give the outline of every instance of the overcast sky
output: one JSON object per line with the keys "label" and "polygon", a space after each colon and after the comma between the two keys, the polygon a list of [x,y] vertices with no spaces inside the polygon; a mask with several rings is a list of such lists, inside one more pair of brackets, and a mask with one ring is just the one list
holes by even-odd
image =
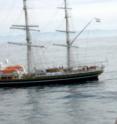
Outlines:
{"label": "overcast sky", "polygon": [[[71,24],[75,30],[81,29],[91,18],[96,17],[101,19],[102,20],[100,24],[93,23],[90,28],[97,29],[117,29],[117,0],[68,0],[69,7],[73,8],[72,9],[70,13],[71,20]],[[31,25],[32,23],[37,24],[39,24],[42,31],[53,31],[57,29],[55,28],[63,28],[62,23],[64,20],[63,21],[64,14],[62,10],[57,10],[57,7],[59,7],[63,5],[63,0],[28,0],[28,4],[30,19]],[[23,15],[22,4],[22,0],[0,0],[0,32],[7,32],[9,31],[9,27],[13,24],[23,24]]]}

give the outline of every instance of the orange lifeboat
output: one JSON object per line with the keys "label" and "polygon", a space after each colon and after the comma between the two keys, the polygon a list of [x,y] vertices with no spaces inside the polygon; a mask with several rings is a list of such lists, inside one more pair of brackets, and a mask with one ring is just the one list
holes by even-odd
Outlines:
{"label": "orange lifeboat", "polygon": [[9,66],[7,67],[3,70],[1,71],[5,74],[10,74],[11,73],[20,71],[21,73],[23,71],[23,67],[20,65],[16,65],[14,66]]}

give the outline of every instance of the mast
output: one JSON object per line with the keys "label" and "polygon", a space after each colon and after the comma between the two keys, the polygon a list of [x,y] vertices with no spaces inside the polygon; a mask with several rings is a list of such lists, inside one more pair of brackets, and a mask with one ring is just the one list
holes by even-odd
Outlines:
{"label": "mast", "polygon": [[31,68],[32,63],[31,59],[32,61],[31,56],[31,40],[30,42],[31,39],[29,27],[28,17],[27,4],[27,0],[23,0],[24,9],[23,7],[24,11],[25,19],[26,33],[27,49],[27,72],[30,73],[31,73]]}
{"label": "mast", "polygon": [[70,33],[69,28],[69,19],[68,12],[67,1],[65,0],[64,1],[65,7],[64,5],[65,9],[65,20],[66,26],[65,24],[66,28],[66,32],[65,30],[66,34],[66,38],[67,50],[67,66],[69,70],[71,66],[71,59],[70,55],[71,49],[70,38],[69,31]]}
{"label": "mast", "polygon": [[26,43],[21,43],[11,42],[7,42],[12,45],[25,46],[27,47],[27,73],[30,73],[28,74],[32,73],[32,47],[40,48],[44,48],[44,46],[40,45],[38,45],[32,44],[31,40],[31,36],[30,31],[35,31],[39,32],[40,30],[34,28],[38,28],[40,26],[36,25],[29,25],[28,16],[27,4],[27,0],[23,0],[23,7],[25,19],[25,24],[23,25],[13,25],[9,28],[12,29],[25,30],[26,36]]}

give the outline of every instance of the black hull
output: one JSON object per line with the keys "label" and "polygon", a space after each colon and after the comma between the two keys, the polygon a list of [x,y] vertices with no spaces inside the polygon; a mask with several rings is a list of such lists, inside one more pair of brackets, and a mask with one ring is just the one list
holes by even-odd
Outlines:
{"label": "black hull", "polygon": [[22,87],[37,86],[52,85],[58,85],[73,84],[77,84],[86,83],[87,81],[91,81],[98,80],[98,76],[103,72],[101,71],[97,71],[95,72],[91,72],[79,74],[69,75],[64,76],[64,75],[53,77],[49,76],[51,77],[47,77],[42,79],[37,78],[33,79],[25,79],[9,80],[3,80],[5,81],[1,80],[0,83],[0,87]]}

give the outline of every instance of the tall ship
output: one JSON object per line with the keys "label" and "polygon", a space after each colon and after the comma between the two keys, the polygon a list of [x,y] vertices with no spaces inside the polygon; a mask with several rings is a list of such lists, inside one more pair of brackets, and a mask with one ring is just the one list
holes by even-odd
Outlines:
{"label": "tall ship", "polygon": [[[27,72],[22,65],[16,64],[18,65],[7,66],[3,68],[0,69],[0,87],[4,86],[5,87],[10,87],[17,86],[15,87],[24,86],[32,86],[41,85],[39,86],[46,85],[52,85],[71,84],[76,84],[83,83],[87,81],[98,80],[100,74],[102,74],[104,70],[104,66],[102,65],[93,65],[87,66],[89,65],[73,67],[71,63],[71,48],[74,47],[73,44],[74,42],[77,38],[86,28],[91,22],[91,21],[88,23],[74,39],[70,40],[70,34],[71,32],[69,28],[69,16],[68,9],[67,2],[68,1],[64,0],[64,7],[61,7],[61,9],[63,9],[65,13],[65,26],[66,28],[64,32],[66,37],[66,45],[64,45],[66,48],[67,53],[66,57],[67,67],[56,67],[52,68],[42,69],[34,68],[36,69],[32,71],[32,67],[33,61],[31,54],[32,54],[32,47],[44,47],[42,46],[36,45],[35,46],[31,40],[31,34],[30,32],[32,27],[36,27],[36,25],[30,25],[28,19],[27,0],[23,0],[23,6],[25,18],[25,25],[13,25],[12,29],[13,28],[18,29],[24,29],[26,32],[26,43],[24,44],[19,44],[26,46],[27,50],[27,59],[26,57],[27,63]],[[9,42],[11,43],[9,44],[18,45],[18,43]]]}

